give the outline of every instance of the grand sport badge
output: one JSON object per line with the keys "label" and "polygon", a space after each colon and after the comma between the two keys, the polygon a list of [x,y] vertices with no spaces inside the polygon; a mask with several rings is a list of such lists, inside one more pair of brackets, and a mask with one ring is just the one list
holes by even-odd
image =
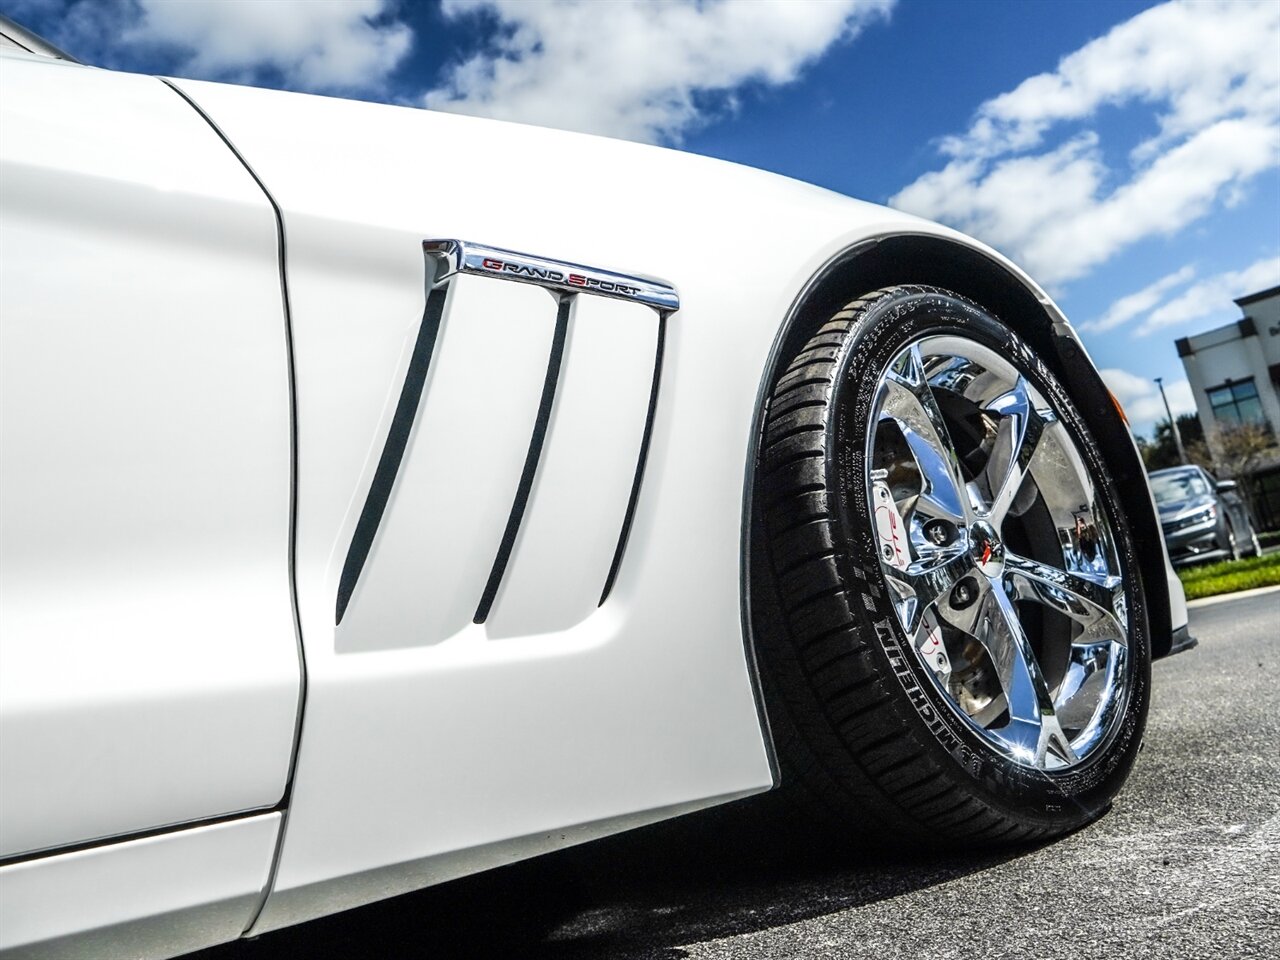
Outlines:
{"label": "grand sport badge", "polygon": [[679,297],[673,285],[652,278],[626,275],[573,263],[559,261],[458,240],[426,240],[424,244],[424,253],[439,260],[440,266],[434,281],[440,282],[457,273],[488,276],[538,285],[566,293],[584,293],[641,303],[668,314],[679,309]]}

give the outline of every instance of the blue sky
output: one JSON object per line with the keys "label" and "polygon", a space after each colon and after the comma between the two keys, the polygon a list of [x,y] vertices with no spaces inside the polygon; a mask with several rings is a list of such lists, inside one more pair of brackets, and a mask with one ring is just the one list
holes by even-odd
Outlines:
{"label": "blue sky", "polygon": [[89,62],[125,69],[305,90],[514,119],[660,143],[773,171],[950,223],[1008,253],[1042,281],[1073,320],[1140,434],[1164,416],[1151,378],[1163,376],[1176,413],[1193,409],[1173,340],[1239,317],[1232,298],[1280,284],[1280,1],[1257,0],[1013,2],[1009,0],[612,0],[430,0],[0,0],[1,10]]}

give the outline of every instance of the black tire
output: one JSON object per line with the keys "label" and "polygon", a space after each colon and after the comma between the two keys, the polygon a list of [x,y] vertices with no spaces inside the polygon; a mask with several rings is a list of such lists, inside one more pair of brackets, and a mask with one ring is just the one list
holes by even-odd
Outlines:
{"label": "black tire", "polygon": [[1224,518],[1224,531],[1225,543],[1220,543],[1219,546],[1224,552],[1228,554],[1230,560],[1236,561],[1241,559],[1243,555],[1230,518]]}
{"label": "black tire", "polygon": [[1261,556],[1262,552],[1260,542],[1256,531],[1251,522],[1248,527],[1249,538],[1250,544],[1248,556],[1256,558]]}
{"label": "black tire", "polygon": [[[781,769],[781,793],[830,832],[850,842],[971,846],[1039,841],[1079,828],[1106,810],[1126,778],[1140,747],[1149,699],[1150,639],[1138,562],[1106,464],[1063,388],[1009,329],[980,307],[955,294],[925,286],[883,288],[848,304],[815,332],[779,375],[768,401],[753,503],[759,542],[753,556],[753,604],[759,611],[756,638],[768,712]],[[868,507],[866,439],[878,374],[900,348],[927,333],[957,333],[1019,359],[1026,376],[1053,404],[1089,466],[1115,530],[1129,601],[1129,683],[1126,706],[1109,742],[1080,765],[1058,773],[1018,766],[992,749],[951,710],[907,642],[888,599]]]}

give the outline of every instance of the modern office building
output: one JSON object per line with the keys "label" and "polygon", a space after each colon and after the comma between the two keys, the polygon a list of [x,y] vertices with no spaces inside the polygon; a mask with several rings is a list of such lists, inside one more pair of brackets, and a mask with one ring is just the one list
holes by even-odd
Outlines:
{"label": "modern office building", "polygon": [[[1221,430],[1249,421],[1264,425],[1276,436],[1280,421],[1280,286],[1235,299],[1243,314],[1239,320],[1194,336],[1177,339],[1176,346],[1194,395],[1198,415],[1215,462],[1222,462]],[[1255,512],[1266,527],[1280,527],[1280,445],[1262,458],[1253,475]]]}

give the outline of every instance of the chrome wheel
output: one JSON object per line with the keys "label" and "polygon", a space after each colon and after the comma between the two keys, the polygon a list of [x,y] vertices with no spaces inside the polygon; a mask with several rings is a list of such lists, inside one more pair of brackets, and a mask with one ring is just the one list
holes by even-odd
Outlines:
{"label": "chrome wheel", "polygon": [[879,377],[868,439],[868,499],[878,540],[879,560],[900,623],[922,665],[950,707],[997,752],[1021,766],[1056,772],[1081,765],[1110,742],[1125,711],[1131,680],[1126,590],[1112,527],[1081,452],[1050,402],[1009,359],[968,337],[926,336],[900,349]]}

